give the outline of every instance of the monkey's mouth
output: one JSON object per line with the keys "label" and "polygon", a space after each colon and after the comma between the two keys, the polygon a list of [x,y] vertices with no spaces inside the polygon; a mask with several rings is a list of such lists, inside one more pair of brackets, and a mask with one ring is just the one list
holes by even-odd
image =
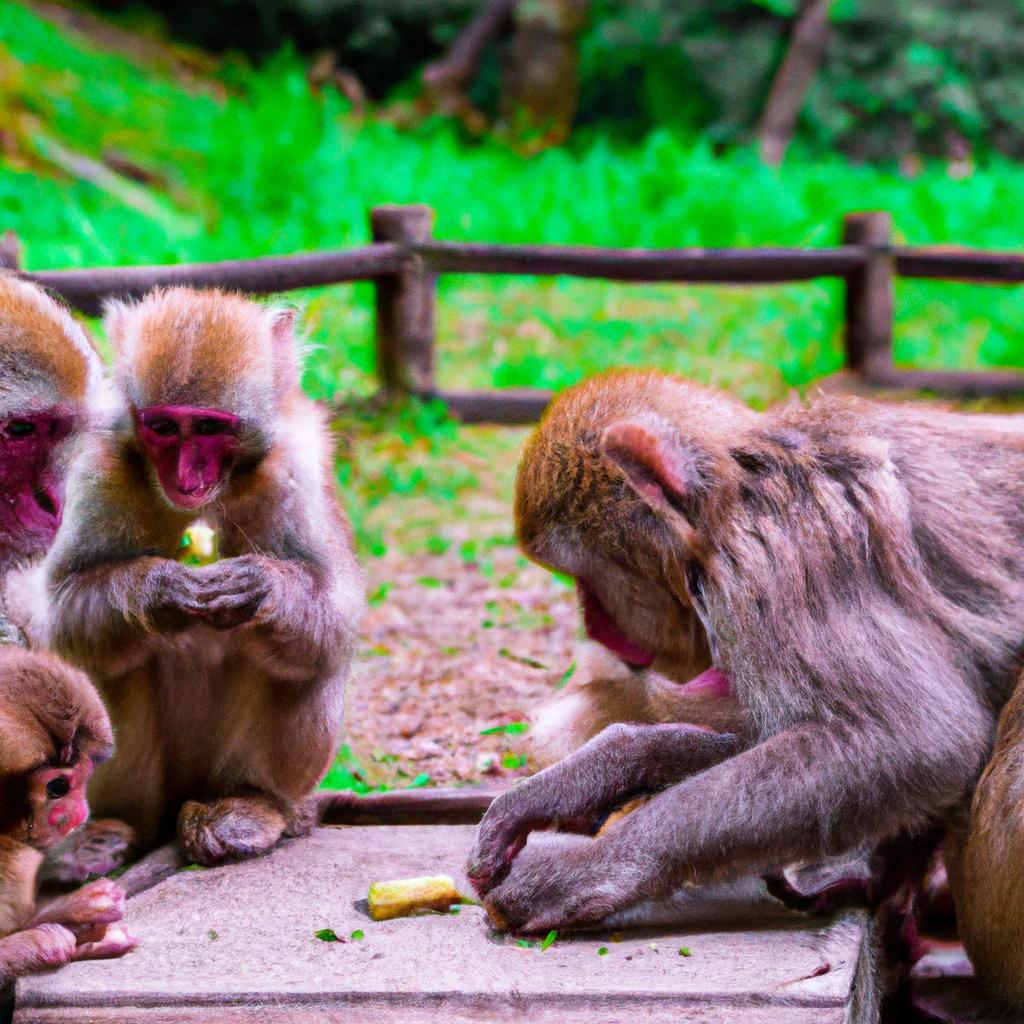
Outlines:
{"label": "monkey's mouth", "polygon": [[655,654],[630,640],[618,627],[613,618],[587,583],[582,580],[577,580],[577,588],[581,603],[585,627],[588,637],[604,646],[630,666],[636,668],[647,668],[655,661]]}

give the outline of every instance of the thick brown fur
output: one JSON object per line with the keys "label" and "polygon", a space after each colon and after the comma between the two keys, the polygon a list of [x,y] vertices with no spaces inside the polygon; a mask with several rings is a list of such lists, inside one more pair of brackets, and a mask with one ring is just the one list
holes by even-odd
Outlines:
{"label": "thick brown fur", "polygon": [[[26,611],[34,633],[93,676],[108,704],[118,738],[118,754],[97,775],[91,794],[95,810],[128,821],[147,848],[177,831],[188,856],[210,864],[264,852],[304,819],[301,804],[327,770],[340,731],[344,686],[364,605],[363,580],[354,559],[351,532],[335,491],[332,447],[324,414],[301,393],[292,314],[224,293],[174,289],[154,293],[136,305],[113,305],[106,324],[117,351],[115,376],[125,408],[111,431],[96,436],[71,473],[65,522],[44,566],[47,595]],[[133,429],[132,411],[158,402],[219,409],[240,418],[240,453],[216,498],[197,511],[181,510],[168,499]],[[182,532],[199,517],[218,532],[221,561],[195,569],[176,561]]]}
{"label": "thick brown fur", "polygon": [[976,787],[967,820],[952,827],[946,843],[946,861],[960,935],[980,983],[993,998],[1019,1010],[1024,1004],[1024,679],[1022,675],[999,720],[993,754]]}
{"label": "thick brown fur", "polygon": [[87,676],[50,654],[27,651],[15,645],[0,646],[0,985],[24,974],[55,967],[73,960],[119,956],[135,947],[135,941],[121,923],[124,911],[124,895],[114,883],[104,879],[36,908],[37,875],[47,848],[41,837],[47,821],[36,819],[41,810],[32,808],[32,775],[48,767],[66,767],[87,779],[92,763],[108,758],[113,747],[113,735],[106,712]]}
{"label": "thick brown fur", "polygon": [[[685,659],[691,647],[689,616],[696,614],[705,630],[714,666],[726,675],[750,732],[716,751],[693,726],[613,726],[575,754],[571,771],[557,764],[495,801],[480,827],[469,873],[499,918],[526,931],[585,925],[684,882],[726,878],[841,855],[859,846],[922,836],[948,822],[968,797],[989,753],[996,716],[1008,696],[1021,659],[1024,615],[1024,438],[957,414],[833,398],[758,415],[716,392],[658,373],[617,372],[587,382],[556,399],[525,451],[517,485],[516,516],[520,540],[530,557],[588,583],[630,642],[664,659]],[[520,850],[530,830],[574,815],[596,770],[605,801],[630,795],[606,792],[611,760],[623,765],[640,754],[658,761],[620,773],[627,789],[642,771],[676,775],[671,785],[599,838]]]}

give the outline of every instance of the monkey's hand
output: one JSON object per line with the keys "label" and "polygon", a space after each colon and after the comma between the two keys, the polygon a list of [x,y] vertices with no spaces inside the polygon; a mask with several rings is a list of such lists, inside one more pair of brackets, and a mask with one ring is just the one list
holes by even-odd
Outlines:
{"label": "monkey's hand", "polygon": [[108,879],[98,879],[70,893],[57,897],[38,910],[30,923],[33,926],[51,923],[63,925],[75,931],[82,927],[111,924],[123,920],[125,905],[125,893],[116,883]]}
{"label": "monkey's hand", "polygon": [[76,936],[68,929],[58,924],[42,924],[10,935],[0,940],[0,984],[6,984],[25,975],[57,968],[69,963],[74,957],[76,946]]}
{"label": "monkey's hand", "polygon": [[138,945],[138,940],[122,922],[105,927],[101,935],[84,937],[80,936],[72,957],[74,961],[118,958],[134,950]]}
{"label": "monkey's hand", "polygon": [[486,896],[484,905],[495,927],[501,931],[539,933],[596,927],[610,914],[639,902],[647,896],[642,887],[642,871],[628,856],[618,857],[615,847],[604,838],[594,839],[577,836],[562,835],[534,839],[518,854],[506,879]]}
{"label": "monkey's hand", "polygon": [[169,559],[161,559],[148,574],[139,598],[141,616],[151,627],[159,632],[177,632],[200,621],[203,609],[200,597],[200,582],[195,569]]}
{"label": "monkey's hand", "polygon": [[266,567],[257,556],[245,555],[226,559],[195,570],[199,583],[198,595],[203,622],[217,629],[228,630],[252,621],[270,593],[273,582]]}
{"label": "monkey's hand", "polygon": [[470,880],[482,897],[502,881],[530,833],[556,823],[561,831],[591,832],[599,816],[637,794],[656,792],[733,755],[738,749],[737,737],[688,724],[617,724],[610,726],[565,759],[522,782],[494,800],[480,824],[467,869]]}

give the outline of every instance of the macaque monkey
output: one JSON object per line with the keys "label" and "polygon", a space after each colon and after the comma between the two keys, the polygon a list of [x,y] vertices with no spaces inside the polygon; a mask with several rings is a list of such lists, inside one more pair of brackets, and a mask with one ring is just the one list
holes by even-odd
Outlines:
{"label": "macaque monkey", "polygon": [[975,789],[968,816],[951,829],[946,844],[946,862],[955,904],[959,935],[970,958],[980,985],[999,1003],[1020,1011],[1024,1006],[1024,800],[1024,674],[1000,717],[993,754]]}
{"label": "macaque monkey", "polygon": [[[302,394],[292,312],[265,306],[231,294],[178,288],[152,293],[136,305],[110,304],[105,323],[116,352],[115,377],[124,406],[111,431],[91,437],[69,480],[65,523],[44,565],[50,603],[34,624],[57,652],[90,673],[106,700],[118,740],[118,753],[96,773],[89,795],[97,811],[130,823],[144,849],[176,833],[186,856],[205,866],[267,853],[283,835],[301,834],[313,824],[309,795],[332,761],[342,719],[343,691],[364,606],[364,585],[353,554],[352,534],[335,491],[332,447],[324,413]],[[184,529],[201,519],[217,533],[221,559],[197,568],[176,560]]]}
{"label": "macaque monkey", "polygon": [[114,740],[104,707],[86,676],[49,654],[7,645],[0,647],[0,989],[24,974],[60,966],[73,960],[118,957],[134,948],[137,942],[123,924],[125,894],[112,882],[103,878],[37,908],[35,880],[46,853],[84,823],[89,813],[84,790],[95,766],[110,756]]}
{"label": "macaque monkey", "polygon": [[[951,413],[836,398],[759,414],[720,394],[666,374],[622,371],[595,378],[559,396],[527,445],[518,476],[515,511],[518,536],[527,555],[582,582],[611,634],[622,634],[634,663],[689,657],[692,614],[701,621],[713,665],[750,724],[747,735],[713,732],[694,724],[614,724],[568,758],[497,798],[480,825],[468,871],[494,918],[510,929],[530,932],[594,925],[611,913],[663,895],[681,884],[766,874],[900,841],[912,844],[945,825],[968,797],[987,757],[998,711],[1009,695],[1020,656],[1024,594],[1024,439]],[[652,788],[657,794],[595,839],[582,834],[568,843],[525,845],[530,832],[557,822],[589,822],[600,809]]]}
{"label": "macaque monkey", "polygon": [[[22,643],[29,614],[24,608],[31,603],[29,579],[13,569],[39,559],[49,549],[61,521],[66,474],[82,434],[100,425],[110,405],[110,393],[99,356],[85,332],[64,307],[36,286],[12,275],[0,273],[0,579],[6,580],[6,595],[0,595],[0,643]],[[101,838],[101,848],[125,850],[131,844],[131,832],[121,822],[90,822],[91,835]],[[84,881],[90,873],[104,874],[117,865],[99,854],[71,872],[46,870],[63,881]],[[60,859],[59,850],[50,855]]]}
{"label": "macaque monkey", "polygon": [[14,565],[44,554],[52,542],[61,519],[65,477],[75,434],[89,426],[90,419],[104,404],[104,383],[100,359],[83,330],[65,309],[39,288],[10,274],[0,273],[0,573],[7,573]]}

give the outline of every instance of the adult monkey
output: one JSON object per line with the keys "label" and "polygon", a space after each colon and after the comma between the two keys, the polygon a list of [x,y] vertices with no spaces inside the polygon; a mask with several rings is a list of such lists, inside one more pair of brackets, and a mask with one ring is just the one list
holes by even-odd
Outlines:
{"label": "adult monkey", "polygon": [[[793,862],[821,860],[867,843],[918,837],[948,820],[969,793],[988,754],[996,715],[1009,694],[1020,651],[1024,613],[1024,440],[955,414],[837,399],[759,415],[712,391],[656,373],[619,372],[591,380],[557,399],[526,449],[517,482],[516,515],[520,541],[533,558],[582,580],[614,630],[637,648],[653,654],[676,654],[691,611],[706,629],[712,660],[754,726],[749,741],[717,735],[692,725],[612,726],[575,754],[497,799],[481,824],[468,870],[497,920],[525,932],[585,925],[686,881],[776,871]],[[553,821],[580,821],[632,791],[664,789],[597,839],[581,837],[570,845],[523,845],[529,832]]]}
{"label": "adult monkey", "polygon": [[[116,350],[115,375],[126,405],[113,431],[94,439],[69,480],[66,522],[45,563],[51,603],[47,631],[55,649],[92,674],[108,704],[118,739],[118,754],[98,771],[90,796],[96,810],[128,821],[146,848],[176,831],[186,854],[202,865],[266,853],[283,834],[299,834],[312,823],[305,801],[333,758],[341,721],[343,690],[364,605],[364,585],[353,555],[352,535],[335,492],[332,447],[323,413],[301,393],[292,311],[269,308],[235,295],[178,288],[153,293],[137,305],[110,305],[105,323]],[[200,517],[217,530],[222,558],[210,566],[189,567],[176,560],[183,530]]]}
{"label": "adult monkey", "polygon": [[[123,893],[104,879],[37,909],[35,903],[37,874],[45,853],[83,822],[87,812],[83,789],[95,762],[109,755],[112,739],[105,710],[87,678],[48,653],[25,651],[23,634],[0,603],[0,988],[23,974],[79,959],[121,955],[134,947],[134,940],[121,925]],[[45,553],[61,521],[65,474],[79,434],[90,428],[105,406],[106,389],[100,361],[86,334],[64,307],[35,286],[10,274],[0,274],[0,577]]]}

